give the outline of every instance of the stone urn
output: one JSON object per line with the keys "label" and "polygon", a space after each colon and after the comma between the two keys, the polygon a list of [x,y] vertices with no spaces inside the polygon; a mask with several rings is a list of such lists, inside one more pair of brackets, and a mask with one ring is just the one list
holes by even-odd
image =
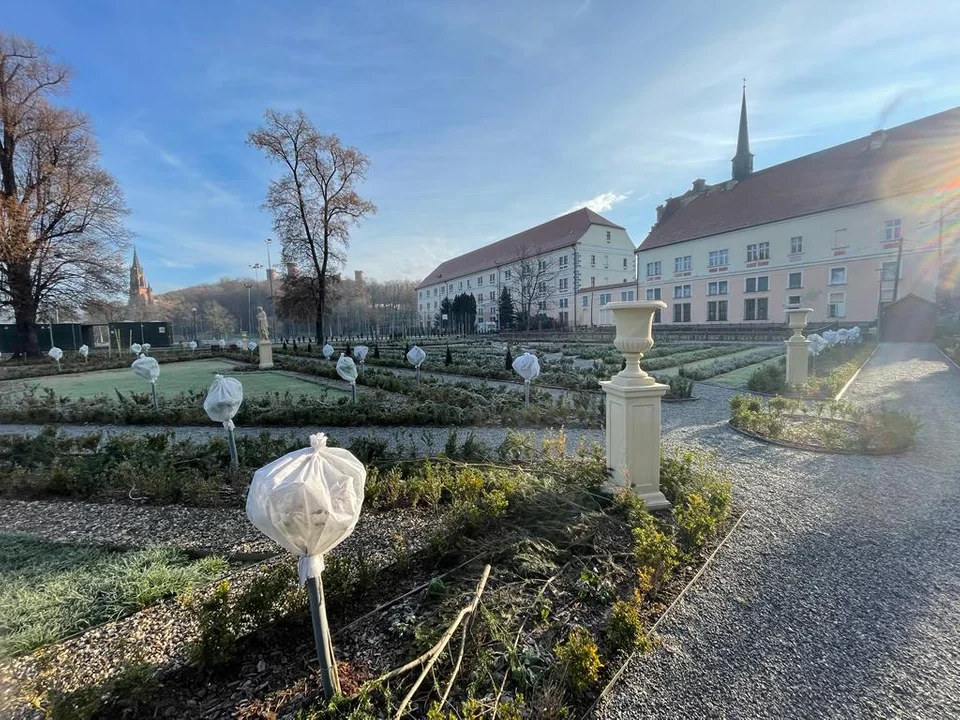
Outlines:
{"label": "stone urn", "polygon": [[791,308],[786,310],[788,321],[788,325],[794,334],[788,339],[793,340],[798,340],[803,339],[802,331],[807,325],[809,315],[813,312],[813,308]]}
{"label": "stone urn", "polygon": [[652,327],[654,314],[659,310],[666,310],[667,304],[655,299],[654,301],[630,301],[609,303],[604,307],[612,311],[616,328],[615,347],[622,353],[626,360],[625,368],[612,378],[612,382],[617,385],[637,387],[655,385],[656,380],[640,368],[640,361],[645,353],[653,346]]}

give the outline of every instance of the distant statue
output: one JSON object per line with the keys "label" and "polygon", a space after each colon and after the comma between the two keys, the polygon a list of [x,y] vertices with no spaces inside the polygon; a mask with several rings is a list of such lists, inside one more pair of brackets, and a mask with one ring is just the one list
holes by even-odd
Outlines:
{"label": "distant statue", "polygon": [[257,315],[259,340],[262,342],[269,341],[269,331],[267,319],[267,316],[262,306],[258,306]]}

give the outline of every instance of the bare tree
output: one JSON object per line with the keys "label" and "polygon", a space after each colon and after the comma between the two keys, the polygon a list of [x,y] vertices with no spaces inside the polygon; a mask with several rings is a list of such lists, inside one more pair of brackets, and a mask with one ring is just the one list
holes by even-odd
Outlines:
{"label": "bare tree", "polygon": [[85,116],[50,104],[50,98],[68,88],[69,68],[55,63],[29,40],[0,32],[0,182],[0,307],[12,308],[18,333],[17,353],[38,354],[36,326],[38,315],[59,308],[74,310],[93,300],[107,298],[122,289],[123,255],[128,235],[121,221],[126,211],[119,185],[98,164],[100,154]]}
{"label": "bare tree", "polygon": [[212,331],[215,337],[220,338],[224,338],[236,326],[236,320],[223,305],[216,301],[208,301],[202,305],[202,318],[208,329]]}
{"label": "bare tree", "polygon": [[263,125],[250,133],[248,143],[263,151],[270,161],[280,164],[283,169],[281,177],[271,182],[264,207],[273,214],[275,231],[282,242],[284,262],[293,262],[309,269],[313,282],[298,281],[299,288],[311,291],[315,304],[317,337],[322,338],[328,279],[343,263],[351,228],[364,217],[376,212],[375,204],[358,196],[356,184],[365,179],[369,163],[368,157],[355,148],[343,145],[337,136],[321,134],[301,110],[291,115],[267,109]]}
{"label": "bare tree", "polygon": [[525,330],[529,330],[535,311],[545,308],[549,301],[556,293],[556,283],[559,272],[556,261],[548,256],[539,247],[523,245],[517,249],[512,263],[509,267],[510,275],[509,283],[513,300],[515,304],[519,321],[524,323]]}

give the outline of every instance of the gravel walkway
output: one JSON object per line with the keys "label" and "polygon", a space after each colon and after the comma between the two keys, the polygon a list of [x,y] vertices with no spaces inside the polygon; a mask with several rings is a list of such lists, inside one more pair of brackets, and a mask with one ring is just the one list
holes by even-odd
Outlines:
{"label": "gravel walkway", "polygon": [[606,720],[658,718],[960,718],[960,485],[958,481],[956,439],[960,434],[956,402],[960,394],[960,373],[931,345],[883,344],[852,386],[845,399],[867,405],[886,400],[919,414],[924,422],[916,447],[902,456],[879,458],[814,454],[765,445],[733,433],[724,424],[727,414],[719,404],[703,405],[701,419],[667,433],[666,442],[715,451],[735,482],[735,498],[750,512],[701,582],[661,626],[663,647],[631,664],[598,715]]}

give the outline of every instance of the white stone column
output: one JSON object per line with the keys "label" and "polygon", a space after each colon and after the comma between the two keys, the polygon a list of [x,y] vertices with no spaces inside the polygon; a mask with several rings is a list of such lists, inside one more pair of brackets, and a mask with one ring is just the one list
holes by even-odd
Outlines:
{"label": "white stone column", "polygon": [[272,345],[270,341],[263,341],[258,345],[259,359],[259,369],[270,369],[274,367],[272,359]]}
{"label": "white stone column", "polygon": [[801,331],[806,327],[809,314],[814,311],[810,308],[793,308],[787,310],[788,325],[795,333],[785,342],[786,348],[786,381],[789,386],[806,384],[808,377],[809,347],[810,341],[803,336]]}
{"label": "white stone column", "polygon": [[612,490],[630,489],[643,499],[648,509],[655,510],[671,507],[659,488],[661,417],[661,399],[669,387],[659,383],[640,368],[640,358],[653,346],[652,323],[654,313],[667,307],[662,301],[643,302],[615,302],[604,306],[613,312],[617,333],[614,343],[626,359],[626,367],[609,381],[600,382],[606,400],[606,458],[613,475],[607,487]]}

